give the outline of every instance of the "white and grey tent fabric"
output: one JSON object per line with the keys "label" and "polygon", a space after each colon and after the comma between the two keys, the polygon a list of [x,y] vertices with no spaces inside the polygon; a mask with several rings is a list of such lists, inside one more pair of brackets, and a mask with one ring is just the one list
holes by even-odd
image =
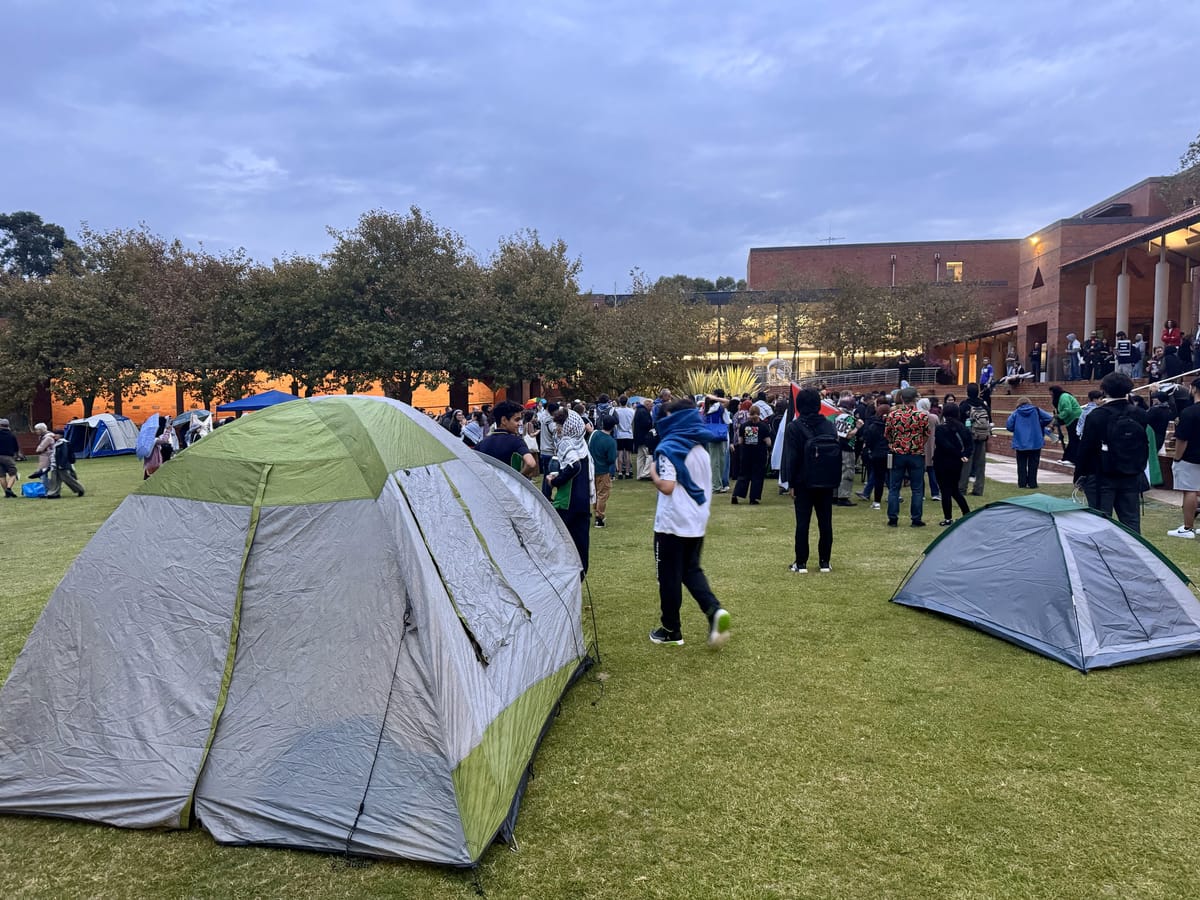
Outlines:
{"label": "white and grey tent fabric", "polygon": [[0,694],[0,811],[78,818],[128,827],[188,827],[194,818],[221,843],[272,845],[472,865],[496,837],[510,837],[530,761],[562,695],[589,662],[581,624],[580,561],[559,517],[528,480],[465,447],[419,412],[384,398],[328,397],[278,405],[223,428],[181,453],[126,499],[77,558],[51,597]]}
{"label": "white and grey tent fabric", "polygon": [[124,416],[104,413],[67,422],[63,435],[78,458],[92,458],[135,453],[138,429],[131,419]]}
{"label": "white and grey tent fabric", "polygon": [[1091,510],[1062,499],[1036,494],[997,501],[966,515],[929,544],[920,563],[892,598],[894,602],[947,615],[1011,642],[1084,671],[1200,651],[1200,605],[1185,575],[1138,534]]}

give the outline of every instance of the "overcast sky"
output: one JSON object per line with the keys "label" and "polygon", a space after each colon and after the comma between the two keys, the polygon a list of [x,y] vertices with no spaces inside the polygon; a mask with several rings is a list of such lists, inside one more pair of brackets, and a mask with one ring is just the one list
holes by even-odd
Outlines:
{"label": "overcast sky", "polygon": [[648,273],[743,277],[749,247],[820,242],[1017,237],[1076,212],[1149,175],[1171,173],[1200,126],[1194,79],[1200,9],[1190,2],[846,0],[691,2],[544,0],[409,2],[233,0],[0,0],[0,38],[8,76],[0,84],[0,211],[30,209],[76,233],[81,220],[101,229],[147,224],[153,231],[219,250],[241,246],[257,259],[328,251],[327,227],[346,229],[366,210],[420,207],[486,258],[502,236],[527,227],[564,241],[583,262],[582,288],[625,291],[634,265]]}

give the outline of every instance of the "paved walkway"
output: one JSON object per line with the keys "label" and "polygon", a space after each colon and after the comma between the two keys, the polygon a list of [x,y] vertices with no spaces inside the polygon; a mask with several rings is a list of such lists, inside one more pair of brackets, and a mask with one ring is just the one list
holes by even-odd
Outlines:
{"label": "paved walkway", "polygon": [[[1017,470],[1015,458],[989,455],[987,459],[986,477],[1002,483],[1017,484]],[[1169,506],[1179,508],[1181,501],[1181,493],[1173,490],[1152,489],[1145,494],[1146,499],[1154,500]],[[1068,485],[1072,484],[1072,475],[1040,469],[1037,476],[1040,484]]]}

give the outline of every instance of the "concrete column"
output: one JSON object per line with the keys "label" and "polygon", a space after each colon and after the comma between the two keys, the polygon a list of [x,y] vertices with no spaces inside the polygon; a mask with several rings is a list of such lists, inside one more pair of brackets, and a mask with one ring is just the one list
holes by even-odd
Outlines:
{"label": "concrete column", "polygon": [[1116,319],[1116,331],[1129,333],[1130,277],[1126,271],[1127,255],[1127,250],[1122,263],[1122,271],[1117,280]]}
{"label": "concrete column", "polygon": [[1090,279],[1085,291],[1084,319],[1082,333],[1078,336],[1081,342],[1089,338],[1096,327],[1097,304],[1098,290],[1095,280],[1095,269],[1094,264],[1091,268]]}
{"label": "concrete column", "polygon": [[1166,250],[1165,245],[1160,249],[1160,258],[1155,268],[1155,274],[1153,320],[1153,340],[1157,342],[1162,332],[1167,317],[1170,266],[1166,259]]}
{"label": "concrete column", "polygon": [[1128,335],[1129,329],[1130,276],[1124,272],[1118,275],[1117,284],[1116,317],[1116,331],[1125,331]]}

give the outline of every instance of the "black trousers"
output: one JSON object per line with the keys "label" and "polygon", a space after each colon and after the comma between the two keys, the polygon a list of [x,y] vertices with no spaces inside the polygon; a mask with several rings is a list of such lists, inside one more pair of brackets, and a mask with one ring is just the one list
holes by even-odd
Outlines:
{"label": "black trousers", "polygon": [[1041,448],[1030,450],[1015,450],[1016,457],[1019,488],[1037,488],[1037,474],[1040,460]]}
{"label": "black trousers", "polygon": [[963,467],[961,460],[955,460],[951,462],[941,463],[935,462],[934,469],[935,475],[941,491],[941,503],[943,514],[943,519],[951,519],[951,512],[952,502],[957,503],[960,511],[964,515],[971,511],[960,486],[960,478]]}
{"label": "black trousers", "polygon": [[732,496],[745,498],[749,490],[749,500],[757,501],[761,499],[767,459],[764,448],[748,448],[744,446],[738,448],[736,455],[738,463],[738,473]]}
{"label": "black trousers", "polygon": [[672,633],[681,632],[680,612],[682,603],[682,587],[685,585],[708,619],[720,608],[720,603],[712,591],[700,565],[703,537],[683,537],[667,533],[655,532],[654,537],[654,547],[657,579],[659,588],[662,627]]}
{"label": "black trousers", "polygon": [[796,487],[794,501],[796,522],[795,537],[795,563],[806,568],[810,552],[809,539],[810,522],[815,511],[818,530],[818,559],[821,566],[829,565],[833,542],[832,511],[834,488],[812,488]]}
{"label": "black trousers", "polygon": [[1091,475],[1082,479],[1085,496],[1090,507],[1099,511],[1105,516],[1111,518],[1115,511],[1119,522],[1134,531],[1140,533],[1140,521],[1142,485],[1143,476]]}
{"label": "black trousers", "polygon": [[873,459],[869,461],[873,475],[873,503],[881,503],[884,491],[888,487],[889,478],[888,461],[886,456],[878,459]]}
{"label": "black trousers", "polygon": [[567,512],[563,510],[558,510],[559,515],[571,536],[580,557],[583,573],[587,573],[589,562],[590,529],[591,521],[590,512]]}

